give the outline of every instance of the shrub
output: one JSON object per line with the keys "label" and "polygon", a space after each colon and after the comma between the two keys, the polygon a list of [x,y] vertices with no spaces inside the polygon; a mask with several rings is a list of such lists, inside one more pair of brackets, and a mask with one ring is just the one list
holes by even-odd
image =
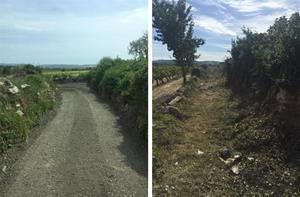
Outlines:
{"label": "shrub", "polygon": [[133,110],[134,115],[136,124],[138,128],[140,134],[143,138],[147,138],[147,112],[148,114],[147,106],[148,102],[147,101],[148,93],[147,86],[148,80],[147,63],[146,59],[130,60],[123,60],[119,58],[114,59],[106,57],[101,59],[99,63],[95,69],[91,70],[88,76],[88,80],[89,86],[103,96],[110,98],[113,98],[119,102],[120,107],[123,107],[128,104]]}
{"label": "shrub", "polygon": [[225,71],[227,75],[227,83],[236,93],[257,96],[264,96],[272,86],[291,87],[300,87],[300,18],[299,13],[294,13],[289,19],[282,17],[276,20],[274,24],[270,27],[266,33],[255,33],[248,29],[243,30],[245,37],[241,38],[238,38],[232,42],[231,57],[225,61]]}
{"label": "shrub", "polygon": [[[19,77],[10,78],[10,83],[19,88],[19,93],[13,95],[8,93],[5,89],[9,87],[2,86],[0,90],[0,152],[4,151],[5,149],[14,144],[21,142],[25,140],[30,129],[34,126],[38,124],[42,115],[49,110],[52,109],[55,103],[55,88],[53,83],[42,76],[38,74]],[[25,84],[30,85],[25,88],[20,87]],[[17,111],[23,112],[23,115],[18,114]]]}

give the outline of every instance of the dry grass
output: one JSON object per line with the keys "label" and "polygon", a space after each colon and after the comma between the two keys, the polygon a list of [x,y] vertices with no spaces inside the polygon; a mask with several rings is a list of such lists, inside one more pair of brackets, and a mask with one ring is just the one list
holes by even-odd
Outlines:
{"label": "dry grass", "polygon": [[[254,151],[247,149],[238,149],[238,140],[243,139],[244,134],[238,134],[234,133],[237,121],[242,125],[247,125],[247,128],[254,124],[258,126],[252,128],[260,128],[266,125],[258,124],[261,120],[258,116],[254,118],[251,116],[245,119],[244,122],[239,120],[238,101],[230,98],[231,93],[223,85],[223,79],[203,80],[197,83],[203,83],[200,89],[190,93],[187,98],[177,106],[189,118],[183,121],[180,121],[171,116],[160,111],[154,111],[154,126],[153,130],[154,140],[153,150],[154,158],[154,180],[153,184],[154,192],[154,196],[269,196],[298,196],[300,187],[296,185],[299,178],[297,167],[290,165],[280,158],[274,159],[281,154],[276,151],[264,151],[263,146],[261,151]],[[218,157],[218,152],[226,147],[233,151],[237,151],[242,152],[243,158],[239,165],[240,175],[234,175],[224,164]],[[254,157],[255,161],[249,161],[246,157]],[[168,139],[168,143],[164,144],[164,139]],[[198,151],[203,151],[205,154],[198,154]],[[252,132],[245,132],[245,136],[250,133]],[[260,139],[254,139],[255,143]],[[276,156],[271,154],[276,153]]]}

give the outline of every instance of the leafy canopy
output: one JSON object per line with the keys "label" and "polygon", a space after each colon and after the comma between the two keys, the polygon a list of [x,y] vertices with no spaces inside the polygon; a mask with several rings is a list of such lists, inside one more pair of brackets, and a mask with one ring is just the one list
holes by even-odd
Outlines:
{"label": "leafy canopy", "polygon": [[165,0],[153,0],[153,27],[155,28],[157,35],[153,38],[156,40],[162,42],[162,44],[166,44],[169,51],[173,51],[173,56],[176,60],[176,63],[182,67],[183,74],[184,80],[187,69],[186,67],[192,66],[194,59],[200,57],[196,55],[197,49],[199,46],[204,44],[204,40],[200,38],[193,38],[193,30],[194,24],[191,13],[191,6],[187,6],[186,0],[178,0],[177,2],[173,1],[172,2]]}
{"label": "leafy canopy", "polygon": [[147,33],[143,33],[145,34],[140,38],[136,40],[130,42],[128,50],[128,53],[132,55],[137,59],[148,58],[148,35]]}

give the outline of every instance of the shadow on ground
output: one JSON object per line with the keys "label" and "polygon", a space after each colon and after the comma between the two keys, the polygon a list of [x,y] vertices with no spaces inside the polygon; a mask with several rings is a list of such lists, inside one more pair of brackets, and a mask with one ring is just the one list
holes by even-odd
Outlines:
{"label": "shadow on ground", "polygon": [[147,177],[148,171],[148,158],[147,145],[147,141],[141,138],[138,133],[139,133],[135,127],[133,119],[129,114],[120,112],[116,105],[111,101],[100,96],[91,90],[89,92],[96,95],[96,101],[102,103],[106,104],[107,109],[116,116],[118,117],[116,124],[118,128],[117,129],[123,137],[123,141],[121,143],[118,147],[119,151],[125,156],[124,163],[135,171],[142,176]]}

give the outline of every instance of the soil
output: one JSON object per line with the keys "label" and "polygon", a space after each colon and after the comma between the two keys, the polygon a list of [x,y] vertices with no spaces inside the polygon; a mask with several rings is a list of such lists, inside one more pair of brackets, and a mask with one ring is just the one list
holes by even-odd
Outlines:
{"label": "soil", "polygon": [[[179,78],[181,79],[176,79],[165,84],[163,84],[159,86],[153,87],[152,98],[153,96],[153,101],[165,96],[168,95],[172,94],[178,90],[183,86],[183,78]],[[188,80],[190,77],[191,76],[187,76]]]}

